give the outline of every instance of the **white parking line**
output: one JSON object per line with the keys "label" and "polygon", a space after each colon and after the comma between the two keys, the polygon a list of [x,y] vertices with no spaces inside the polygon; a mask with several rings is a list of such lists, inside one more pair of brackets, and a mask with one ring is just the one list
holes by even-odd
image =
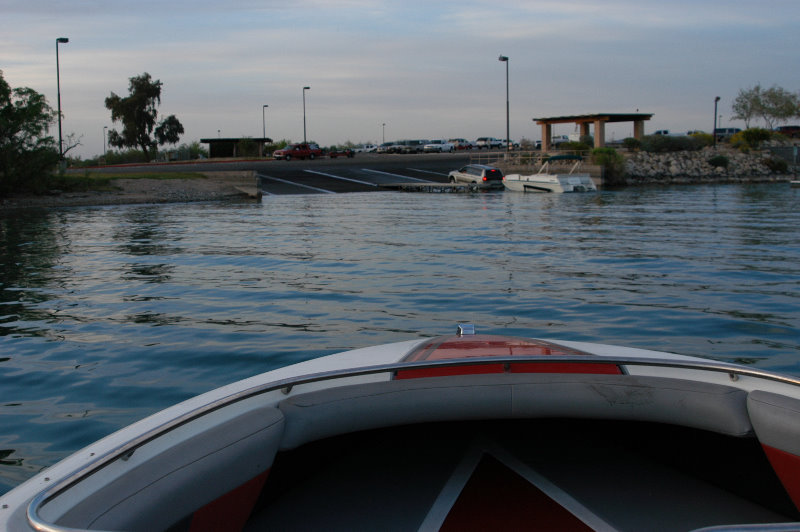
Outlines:
{"label": "white parking line", "polygon": [[261,174],[255,174],[260,178],[267,179],[287,184],[320,192],[325,193],[331,194],[335,194],[335,192],[307,185],[301,184],[294,182]]}
{"label": "white parking line", "polygon": [[363,169],[363,171],[375,173],[385,175],[407,179],[415,181],[426,182],[430,182],[432,181],[412,177],[399,174],[390,173],[376,170],[368,169]]}
{"label": "white parking line", "polygon": [[309,173],[321,175],[332,178],[356,183],[371,186],[377,187],[378,185],[374,183],[344,177],[322,172],[310,170],[303,170]]}
{"label": "white parking line", "polygon": [[444,176],[446,177],[450,175],[448,174],[444,174],[440,172],[437,172],[419,169],[409,168],[406,169],[409,170],[422,173],[426,173],[435,175],[440,176]]}

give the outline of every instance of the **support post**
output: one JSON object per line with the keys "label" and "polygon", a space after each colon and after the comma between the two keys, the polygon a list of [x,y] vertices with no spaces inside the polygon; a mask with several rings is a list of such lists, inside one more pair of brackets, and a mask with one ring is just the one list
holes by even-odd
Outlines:
{"label": "support post", "polygon": [[552,125],[548,123],[542,123],[542,134],[541,153],[547,153],[551,149],[552,129]]}
{"label": "support post", "polygon": [[601,120],[596,120],[594,123],[595,132],[594,139],[594,147],[596,148],[605,147],[605,121]]}
{"label": "support post", "polygon": [[643,140],[644,134],[644,120],[635,120],[634,125],[633,134],[634,138],[640,141]]}

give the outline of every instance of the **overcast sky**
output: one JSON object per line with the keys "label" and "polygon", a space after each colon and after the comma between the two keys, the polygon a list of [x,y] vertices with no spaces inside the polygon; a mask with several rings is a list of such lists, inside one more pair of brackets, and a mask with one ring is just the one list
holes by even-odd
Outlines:
{"label": "overcast sky", "polygon": [[[312,87],[306,93],[307,137],[324,145],[345,142],[380,142],[385,128],[385,139],[505,136],[506,70],[498,55],[509,56],[511,138],[539,139],[540,129],[531,118],[587,113],[634,112],[654,113],[645,131],[712,129],[715,96],[721,96],[718,114],[724,127],[742,127],[731,119],[731,102],[742,88],[777,85],[791,91],[800,91],[800,0],[587,0],[457,1],[281,0],[157,0],[0,0],[0,69],[11,87],[30,87],[44,94],[56,108],[56,37],[68,37],[70,43],[59,45],[63,131],[83,137],[75,154],[87,157],[103,153],[103,126],[114,128],[103,100],[112,92],[128,95],[128,78],[147,72],[163,83],[160,116],[175,114],[186,128],[181,143],[212,137],[262,136],[264,104],[267,137],[303,140],[303,85]],[[610,127],[606,139],[631,136],[632,123]],[[554,134],[574,133],[573,125],[558,125]]]}

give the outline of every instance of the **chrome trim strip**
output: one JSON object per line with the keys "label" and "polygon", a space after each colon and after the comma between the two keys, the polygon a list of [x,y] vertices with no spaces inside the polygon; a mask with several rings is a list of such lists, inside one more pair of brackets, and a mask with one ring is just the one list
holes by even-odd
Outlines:
{"label": "chrome trim strip", "polygon": [[121,456],[132,452],[143,445],[176,428],[214,411],[240,401],[286,387],[341,378],[393,372],[399,370],[409,370],[439,367],[455,367],[465,365],[485,365],[523,363],[529,364],[563,362],[583,364],[604,364],[628,366],[645,366],[727,373],[732,377],[747,376],[800,387],[800,377],[786,376],[762,370],[710,360],[702,361],[663,359],[650,359],[623,357],[611,357],[587,354],[583,355],[557,356],[503,356],[483,358],[456,359],[407,363],[400,362],[323,372],[278,380],[245,389],[192,410],[160,425],[97,457],[93,461],[65,476],[62,480],[38,493],[29,504],[27,510],[28,523],[36,530],[43,532],[83,532],[78,529],[67,528],[45,522],[38,514],[39,509],[56,496],[76,483],[98,471]]}

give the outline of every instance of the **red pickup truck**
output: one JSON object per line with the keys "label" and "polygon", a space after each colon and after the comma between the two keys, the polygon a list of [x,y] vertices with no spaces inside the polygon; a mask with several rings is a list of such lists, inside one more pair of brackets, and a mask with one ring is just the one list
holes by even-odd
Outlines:
{"label": "red pickup truck", "polygon": [[297,144],[291,144],[282,149],[276,150],[273,154],[274,159],[282,159],[288,161],[293,158],[302,159],[314,159],[317,157],[322,155],[322,151],[317,144],[308,144],[301,143]]}

